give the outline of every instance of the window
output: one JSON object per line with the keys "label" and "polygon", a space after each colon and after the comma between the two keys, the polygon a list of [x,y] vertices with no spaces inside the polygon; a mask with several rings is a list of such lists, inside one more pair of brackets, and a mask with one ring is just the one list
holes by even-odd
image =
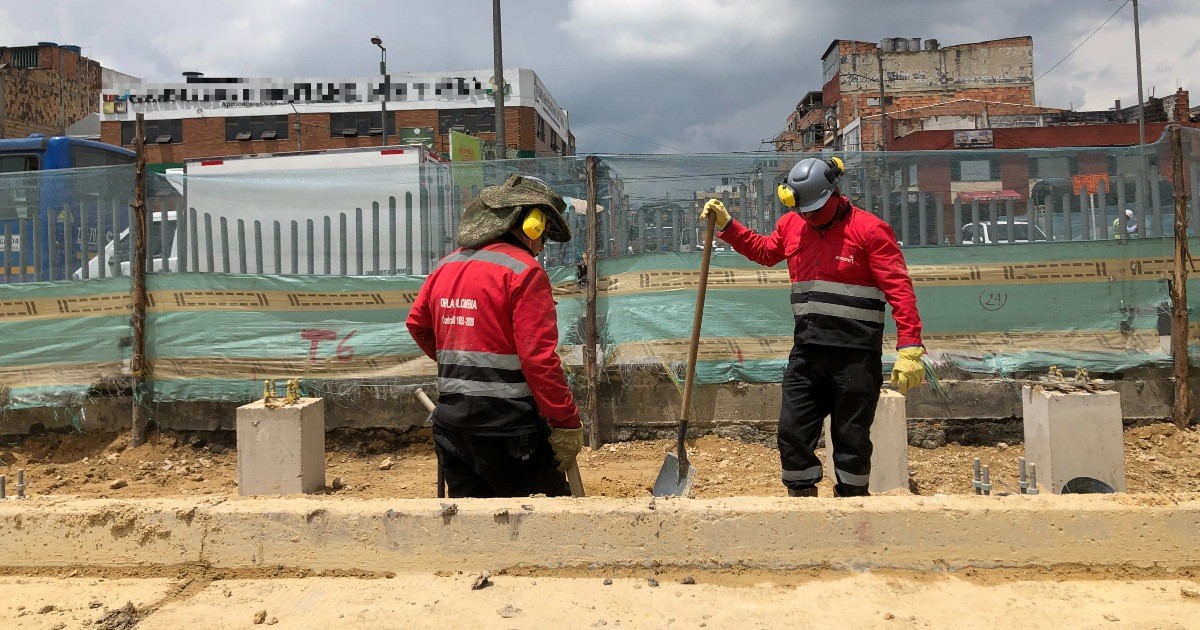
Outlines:
{"label": "window", "polygon": [[112,152],[96,148],[83,146],[72,146],[72,167],[81,167],[117,165],[134,163],[135,157]]}
{"label": "window", "polygon": [[226,118],[225,127],[225,141],[286,139],[288,135],[288,115],[233,117]]}
{"label": "window", "polygon": [[[866,105],[870,107],[879,107],[880,100],[878,96],[873,97],[866,97]],[[886,96],[885,101],[888,107],[893,105],[893,96]]]}
{"label": "window", "polygon": [[999,170],[998,159],[976,159],[974,160],[961,160],[953,161],[951,165],[951,180],[968,182],[985,181],[993,181],[998,178]]}
{"label": "window", "polygon": [[39,163],[37,155],[2,155],[0,158],[0,173],[10,173],[35,171],[39,170]]}
{"label": "window", "polygon": [[[145,139],[147,143],[178,143],[183,141],[182,124],[182,119],[163,119],[161,120],[144,120],[144,127]],[[130,145],[134,144],[135,126],[135,121],[121,121],[122,145]]]}
{"label": "window", "polygon": [[[382,113],[376,110],[375,112],[343,112],[330,114],[330,138],[379,135],[382,129],[381,121]],[[388,115],[387,120],[387,134],[392,137],[396,133],[394,116]]]}
{"label": "window", "polygon": [[31,47],[12,48],[10,61],[13,68],[39,68],[39,52],[37,47]]}
{"label": "window", "polygon": [[476,135],[481,132],[495,132],[495,112],[493,108],[468,108],[466,109],[456,109],[440,110],[438,114],[439,133],[446,134],[452,129],[472,135]]}
{"label": "window", "polygon": [[538,139],[545,140],[546,138],[546,127],[545,120],[539,115],[535,114],[536,118],[536,136]]}
{"label": "window", "polygon": [[559,140],[558,135],[555,130],[551,129],[550,132],[550,137],[549,144],[552,151],[558,152],[558,142]]}
{"label": "window", "polygon": [[893,190],[898,190],[902,188],[916,186],[918,182],[918,165],[914,163],[906,166],[901,165],[893,170],[892,184]]}
{"label": "window", "polygon": [[1033,172],[1030,174],[1036,178],[1067,178],[1072,175],[1071,160],[1066,157],[1049,157],[1047,158],[1037,158],[1033,160],[1031,164]]}

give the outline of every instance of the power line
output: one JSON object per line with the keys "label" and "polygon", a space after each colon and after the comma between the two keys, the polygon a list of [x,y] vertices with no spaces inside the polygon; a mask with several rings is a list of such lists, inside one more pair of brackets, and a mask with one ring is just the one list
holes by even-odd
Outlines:
{"label": "power line", "polygon": [[1050,68],[1044,72],[1034,80],[1035,83],[1055,69],[1075,52],[1119,13],[1131,0],[1127,0],[1120,5],[1116,11],[1111,15],[1080,43]]}
{"label": "power line", "polygon": [[617,130],[609,128],[594,121],[590,121],[572,113],[572,118],[595,126],[607,131],[621,135],[650,144],[677,152],[682,154],[688,152],[676,148],[636,136]]}

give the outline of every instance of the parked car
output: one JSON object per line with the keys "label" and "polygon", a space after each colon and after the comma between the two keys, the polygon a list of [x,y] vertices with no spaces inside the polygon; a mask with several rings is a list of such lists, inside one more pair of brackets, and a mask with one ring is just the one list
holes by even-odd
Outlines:
{"label": "parked car", "polygon": [[[1008,219],[1002,217],[994,221],[982,221],[977,224],[969,223],[962,227],[962,244],[967,245],[976,244],[976,229],[978,229],[978,244],[1009,243],[1009,226]],[[1026,219],[1016,218],[1012,224],[1013,234],[1011,243],[1024,243],[1048,240],[1044,232],[1036,225],[1030,224]]]}

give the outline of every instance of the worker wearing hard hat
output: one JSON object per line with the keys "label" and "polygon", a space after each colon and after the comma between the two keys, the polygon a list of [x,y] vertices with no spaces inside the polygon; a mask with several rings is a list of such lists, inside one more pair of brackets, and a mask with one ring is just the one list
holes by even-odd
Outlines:
{"label": "worker wearing hard hat", "polygon": [[432,416],[434,444],[450,497],[508,497],[540,494],[565,497],[571,493],[564,473],[574,462],[584,440],[580,416],[557,354],[558,336],[556,310],[549,278],[536,259],[547,239],[566,243],[572,236],[563,216],[565,201],[542,181],[514,174],[503,185],[486,188],[465,208],[456,237],[460,248],[442,259],[419,291],[406,322],[411,335],[426,355],[437,361],[439,398]]}
{"label": "worker wearing hard hat", "polygon": [[[1126,209],[1125,214],[1127,219],[1126,230],[1126,234],[1125,238],[1136,238],[1138,234],[1138,226],[1134,220],[1134,213],[1132,209]],[[1121,218],[1118,216],[1112,223],[1112,239],[1118,239],[1122,238],[1120,233],[1121,225]]]}
{"label": "worker wearing hard hat", "polygon": [[771,235],[758,234],[734,220],[719,199],[707,201],[700,217],[715,216],[719,237],[748,259],[769,267],[786,259],[792,284],[791,303],[795,320],[794,343],[783,381],[778,437],[783,481],[790,496],[817,496],[816,484],[823,478],[823,467],[816,450],[825,416],[830,416],[836,496],[867,496],[872,448],[870,432],[883,379],[882,356],[885,304],[890,304],[897,329],[897,355],[890,381],[902,394],[925,381],[920,319],[912,283],[892,228],[883,220],[851,204],[838,187],[844,168],[840,159],[805,158],[796,163],[776,190],[781,203],[793,210],[779,219]]}

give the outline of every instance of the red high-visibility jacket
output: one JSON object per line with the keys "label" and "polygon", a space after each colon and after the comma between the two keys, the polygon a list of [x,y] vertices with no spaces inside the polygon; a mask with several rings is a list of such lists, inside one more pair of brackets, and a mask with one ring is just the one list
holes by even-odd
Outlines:
{"label": "red high-visibility jacket", "polygon": [[847,202],[848,212],[823,232],[815,229],[793,211],[780,218],[772,234],[760,235],[733,220],[717,235],[745,257],[768,267],[786,259],[793,284],[791,299],[795,323],[796,345],[809,344],[882,351],[885,303],[890,304],[898,335],[897,348],[922,345],[921,324],[911,280],[893,231],[883,220]]}
{"label": "red high-visibility jacket", "polygon": [[434,415],[434,421],[453,429],[480,435],[515,435],[534,431],[539,414],[554,428],[581,428],[579,414],[556,351],[558,340],[556,311],[548,275],[527,249],[502,239],[476,250],[458,249],[441,260],[419,292],[407,319],[408,330],[421,349],[438,363],[440,397]]}

